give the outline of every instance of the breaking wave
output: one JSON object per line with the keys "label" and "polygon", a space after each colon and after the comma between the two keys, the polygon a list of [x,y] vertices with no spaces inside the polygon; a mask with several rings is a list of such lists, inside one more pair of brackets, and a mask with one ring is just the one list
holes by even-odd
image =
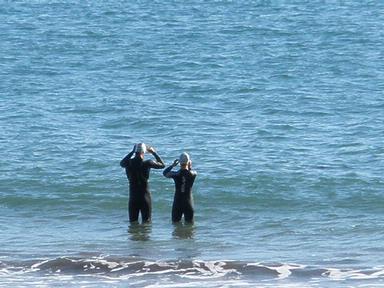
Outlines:
{"label": "breaking wave", "polygon": [[192,260],[183,260],[151,261],[135,257],[119,258],[108,257],[102,257],[81,258],[71,257],[61,257],[53,259],[39,260],[31,260],[19,262],[11,261],[0,261],[0,279],[6,276],[24,275],[33,274],[34,276],[61,275],[84,276],[104,276],[112,279],[129,278],[148,278],[162,276],[181,278],[192,280],[227,279],[240,279],[253,281],[286,279],[291,278],[303,281],[309,281],[314,279],[331,280],[353,280],[376,279],[384,279],[384,268],[382,267],[359,269],[340,269],[329,267],[320,267],[283,263],[263,263],[226,260],[214,261]]}

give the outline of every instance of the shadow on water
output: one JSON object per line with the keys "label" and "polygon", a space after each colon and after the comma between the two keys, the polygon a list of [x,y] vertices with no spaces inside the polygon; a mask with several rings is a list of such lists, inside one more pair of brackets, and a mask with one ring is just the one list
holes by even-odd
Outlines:
{"label": "shadow on water", "polygon": [[194,237],[195,232],[195,228],[194,224],[190,223],[185,223],[178,222],[180,223],[174,223],[174,229],[172,234],[174,239],[193,239]]}
{"label": "shadow on water", "polygon": [[130,235],[130,239],[134,241],[146,241],[150,240],[150,235],[152,231],[152,224],[150,223],[141,224],[139,223],[131,223],[128,228],[128,234]]}

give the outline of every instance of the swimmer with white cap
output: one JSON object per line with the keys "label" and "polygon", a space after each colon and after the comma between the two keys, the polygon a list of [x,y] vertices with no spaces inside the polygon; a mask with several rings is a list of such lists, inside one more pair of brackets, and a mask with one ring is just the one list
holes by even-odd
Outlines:
{"label": "swimmer with white cap", "polygon": [[[194,217],[194,206],[192,192],[192,187],[194,183],[195,179],[197,175],[196,171],[192,170],[192,162],[190,157],[188,153],[185,152],[180,155],[179,159],[174,160],[173,164],[165,169],[163,172],[163,175],[168,178],[173,178],[175,185],[175,191],[173,204],[172,211],[172,221],[176,223],[181,221],[183,214],[185,222],[189,223],[193,223]],[[179,163],[181,168],[177,171],[172,171],[172,168],[176,167]]]}
{"label": "swimmer with white cap", "polygon": [[142,143],[139,143],[135,145],[134,148],[135,153],[137,153],[141,154],[141,153],[145,154],[147,152],[147,148],[146,144]]}
{"label": "swimmer with white cap", "polygon": [[[151,222],[151,194],[148,185],[149,174],[151,168],[157,169],[161,169],[165,167],[164,162],[156,152],[154,148],[143,143],[134,144],[133,150],[126,156],[120,162],[121,167],[125,168],[126,174],[129,181],[129,203],[128,207],[129,213],[129,222],[138,222],[139,213],[141,213],[142,222]],[[156,160],[144,160],[144,154],[148,152],[152,154]]]}

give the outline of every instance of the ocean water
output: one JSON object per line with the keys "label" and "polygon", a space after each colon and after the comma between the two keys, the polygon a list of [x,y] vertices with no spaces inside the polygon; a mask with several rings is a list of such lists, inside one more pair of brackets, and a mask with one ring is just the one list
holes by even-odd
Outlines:
{"label": "ocean water", "polygon": [[[0,287],[384,287],[384,150],[383,146],[384,124],[384,3],[380,1],[273,1],[145,1],[107,1],[49,0],[3,1],[0,6],[0,190]],[[174,186],[159,170],[152,170],[150,180],[153,202],[153,222],[147,225],[130,225],[127,217],[128,183],[119,162],[138,141],[153,145],[168,166],[183,151],[189,152],[198,175],[194,188],[195,222],[194,226],[172,225],[170,217]]]}

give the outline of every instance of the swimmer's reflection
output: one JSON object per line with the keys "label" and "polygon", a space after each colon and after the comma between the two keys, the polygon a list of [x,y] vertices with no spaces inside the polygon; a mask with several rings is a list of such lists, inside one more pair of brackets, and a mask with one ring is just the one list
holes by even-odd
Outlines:
{"label": "swimmer's reflection", "polygon": [[141,224],[136,222],[137,223],[130,223],[128,230],[129,236],[130,234],[130,239],[134,241],[146,241],[150,240],[150,235],[152,231],[152,227],[151,223],[145,223]]}
{"label": "swimmer's reflection", "polygon": [[178,222],[173,224],[174,226],[174,230],[172,234],[175,239],[192,239],[194,236],[195,232],[195,228],[194,224],[190,223],[186,223]]}

